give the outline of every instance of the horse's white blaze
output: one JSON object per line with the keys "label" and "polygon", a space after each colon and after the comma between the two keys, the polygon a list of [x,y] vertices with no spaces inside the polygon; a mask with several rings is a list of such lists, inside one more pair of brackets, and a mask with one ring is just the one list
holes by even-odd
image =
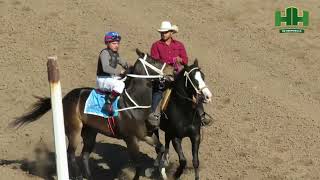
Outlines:
{"label": "horse's white blaze", "polygon": [[205,97],[205,101],[210,102],[211,100],[212,94],[209,89],[206,85],[203,79],[202,78],[201,74],[199,71],[195,73],[195,79],[198,81],[199,87],[198,87],[202,92]]}

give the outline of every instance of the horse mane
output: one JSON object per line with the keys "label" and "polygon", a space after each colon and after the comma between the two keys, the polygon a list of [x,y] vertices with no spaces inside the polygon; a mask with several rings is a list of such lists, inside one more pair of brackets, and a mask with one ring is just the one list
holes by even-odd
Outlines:
{"label": "horse mane", "polygon": [[183,67],[180,71],[175,77],[175,80],[181,80],[179,79],[183,78],[184,74],[186,70],[186,66],[188,66],[189,69],[189,66],[188,65],[185,66],[183,66]]}

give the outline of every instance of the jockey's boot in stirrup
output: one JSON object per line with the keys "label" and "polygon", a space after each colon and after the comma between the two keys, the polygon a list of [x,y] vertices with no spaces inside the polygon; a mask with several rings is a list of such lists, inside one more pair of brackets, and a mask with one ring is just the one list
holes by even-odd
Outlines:
{"label": "jockey's boot in stirrup", "polygon": [[197,110],[199,115],[200,115],[201,121],[201,125],[204,126],[210,126],[212,123],[212,118],[211,116],[207,117],[205,112],[204,109],[202,102],[199,106],[198,104]]}
{"label": "jockey's boot in stirrup", "polygon": [[120,94],[114,91],[112,91],[109,95],[105,97],[105,101],[106,101],[104,106],[103,108],[107,113],[108,111],[108,114],[112,116],[114,113],[113,107],[112,105],[113,103],[119,95]]}

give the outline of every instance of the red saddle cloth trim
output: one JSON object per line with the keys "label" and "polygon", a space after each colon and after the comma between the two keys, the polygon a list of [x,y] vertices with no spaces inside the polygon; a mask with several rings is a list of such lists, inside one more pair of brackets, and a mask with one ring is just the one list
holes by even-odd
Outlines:
{"label": "red saddle cloth trim", "polygon": [[114,117],[110,117],[108,118],[107,119],[108,123],[108,127],[109,127],[113,135],[114,136],[115,136],[114,129],[115,125],[116,126],[115,122]]}
{"label": "red saddle cloth trim", "polygon": [[[112,117],[108,117],[107,120],[108,127],[112,133],[113,137],[114,136],[116,135],[115,130],[116,132],[116,127],[117,125],[115,120],[113,116]],[[99,89],[95,89],[96,92],[100,94],[108,95],[109,94],[113,92],[111,92]],[[119,116],[120,118],[120,113]]]}

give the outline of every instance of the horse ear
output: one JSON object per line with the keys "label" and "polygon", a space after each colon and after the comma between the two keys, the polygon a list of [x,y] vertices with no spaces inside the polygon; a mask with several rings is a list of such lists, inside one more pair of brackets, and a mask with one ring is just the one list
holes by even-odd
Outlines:
{"label": "horse ear", "polygon": [[198,67],[199,66],[198,63],[199,65],[198,60],[197,57],[194,61],[194,65]]}
{"label": "horse ear", "polygon": [[137,55],[141,58],[143,58],[145,54],[142,52],[137,48],[136,51]]}

